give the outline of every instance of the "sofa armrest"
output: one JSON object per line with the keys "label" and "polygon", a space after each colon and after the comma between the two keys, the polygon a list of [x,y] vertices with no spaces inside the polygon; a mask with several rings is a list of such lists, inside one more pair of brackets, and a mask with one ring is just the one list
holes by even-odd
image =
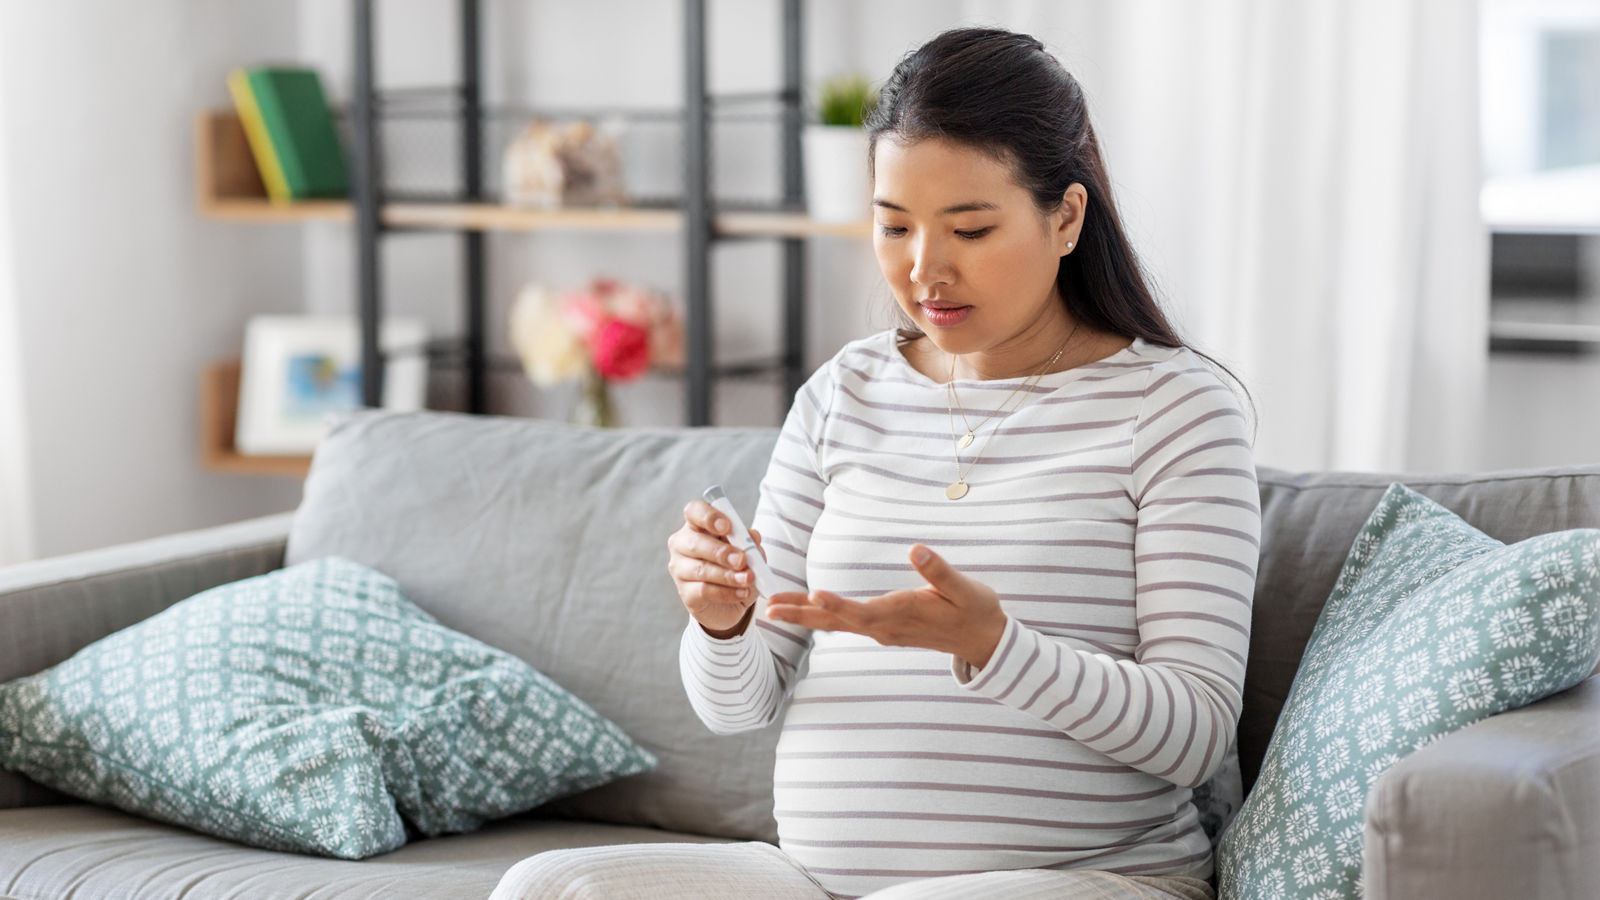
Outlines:
{"label": "sofa armrest", "polygon": [[1399,898],[1591,898],[1600,877],[1600,789],[1600,678],[1591,677],[1573,688],[1539,702],[1477,722],[1403,758],[1379,779],[1368,796],[1364,837],[1364,889],[1368,900]]}
{"label": "sofa armrest", "polygon": [[[37,672],[64,660],[86,645],[146,618],[183,599],[221,584],[263,574],[281,567],[293,512],[0,568],[0,683]],[[0,809],[62,801],[62,797],[17,775],[0,770]]]}

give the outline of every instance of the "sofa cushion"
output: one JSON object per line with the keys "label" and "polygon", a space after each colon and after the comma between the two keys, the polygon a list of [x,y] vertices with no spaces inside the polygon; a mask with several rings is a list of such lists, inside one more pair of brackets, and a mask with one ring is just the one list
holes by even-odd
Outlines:
{"label": "sofa cushion", "polygon": [[1600,529],[1578,529],[1541,535],[1507,546],[1472,527],[1447,509],[1398,483],[1390,487],[1350,546],[1345,565],[1319,618],[1256,784],[1220,845],[1218,867],[1223,897],[1359,897],[1365,801],[1370,788],[1399,758],[1473,722],[1566,689],[1589,675],[1600,656]]}
{"label": "sofa cushion", "polygon": [[135,898],[318,900],[374,900],[401,897],[434,900],[484,900],[507,869],[521,859],[549,849],[665,841],[709,841],[713,839],[652,829],[519,816],[494,822],[473,833],[412,842],[390,854],[359,861],[309,857],[247,847],[99,807],[75,805],[0,811],[0,896],[28,900],[125,900]]}
{"label": "sofa cushion", "polygon": [[1270,467],[1257,467],[1262,511],[1261,548],[1238,741],[1245,790],[1251,787],[1311,632],[1334,585],[1353,540],[1391,483],[1400,482],[1451,510],[1480,531],[1506,544],[1563,529],[1600,527],[1600,464],[1461,474],[1415,475],[1348,472],[1291,472]]}
{"label": "sofa cushion", "polygon": [[681,525],[684,505],[719,481],[739,509],[751,510],[777,435],[777,429],[588,429],[540,420],[427,411],[402,413],[368,409],[340,418],[317,448],[285,553],[290,564],[324,555],[342,555],[394,576],[406,595],[441,622],[521,657],[590,704],[661,759],[657,770],[561,801],[556,808],[588,819],[739,838],[776,840],[772,811],[772,768],[777,729],[726,737],[713,736],[695,716],[682,689],[677,666],[677,644],[688,619],[667,573],[666,537]]}
{"label": "sofa cushion", "polygon": [[0,762],[71,794],[262,847],[358,858],[392,850],[406,841],[406,823],[427,835],[473,830],[487,819],[523,811],[549,799],[647,769],[655,762],[619,729],[523,662],[440,625],[403,597],[391,579],[358,563],[331,556],[211,589],[93,644],[45,672],[0,685]]}

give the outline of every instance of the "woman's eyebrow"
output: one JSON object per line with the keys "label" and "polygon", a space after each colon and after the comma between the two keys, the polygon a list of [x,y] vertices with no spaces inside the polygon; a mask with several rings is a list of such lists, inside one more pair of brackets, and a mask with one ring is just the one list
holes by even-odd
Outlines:
{"label": "woman's eyebrow", "polygon": [[[1000,208],[994,203],[986,201],[973,201],[948,207],[941,211],[940,215],[947,215],[975,211],[996,211]],[[883,198],[874,198],[873,206],[880,206],[902,212],[909,212],[904,208]]]}

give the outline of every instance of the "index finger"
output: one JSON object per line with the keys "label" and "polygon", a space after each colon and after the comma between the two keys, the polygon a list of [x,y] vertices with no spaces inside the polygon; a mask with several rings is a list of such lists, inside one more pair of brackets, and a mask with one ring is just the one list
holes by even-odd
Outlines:
{"label": "index finger", "polygon": [[716,535],[725,535],[731,530],[727,518],[703,499],[694,499],[684,509],[684,519],[691,525],[705,532]]}

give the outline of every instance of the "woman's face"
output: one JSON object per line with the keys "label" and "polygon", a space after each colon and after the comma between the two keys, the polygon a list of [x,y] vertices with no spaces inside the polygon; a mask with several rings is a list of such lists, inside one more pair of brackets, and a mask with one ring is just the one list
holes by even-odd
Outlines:
{"label": "woman's face", "polygon": [[874,147],[874,248],[880,267],[901,308],[941,349],[951,354],[1005,354],[1019,360],[1033,358],[1041,345],[1046,359],[1067,335],[1071,322],[1054,283],[1061,259],[1080,232],[1086,191],[1076,184],[1069,188],[1061,209],[1043,218],[1030,194],[1014,179],[1011,168],[994,157],[958,143],[933,138],[905,144],[886,135]]}

